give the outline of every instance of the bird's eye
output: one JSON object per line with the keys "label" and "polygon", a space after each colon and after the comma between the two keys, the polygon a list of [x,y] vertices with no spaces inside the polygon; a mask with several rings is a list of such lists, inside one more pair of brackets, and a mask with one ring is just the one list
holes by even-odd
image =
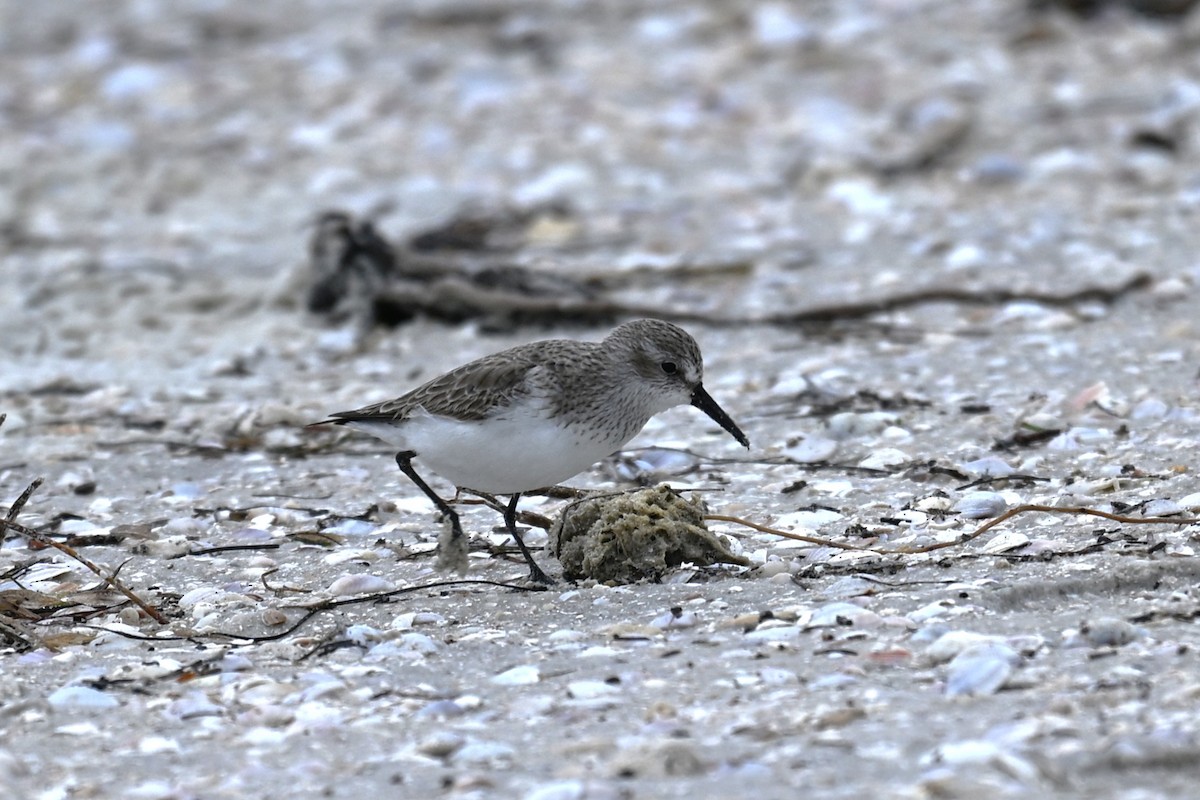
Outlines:
{"label": "bird's eye", "polygon": [[671,361],[664,361],[660,366],[664,373],[669,375],[677,373],[678,368],[676,363]]}

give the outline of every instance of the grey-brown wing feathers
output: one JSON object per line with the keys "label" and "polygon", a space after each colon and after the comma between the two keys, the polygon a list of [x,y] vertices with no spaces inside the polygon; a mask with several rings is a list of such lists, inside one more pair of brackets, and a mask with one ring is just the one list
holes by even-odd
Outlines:
{"label": "grey-brown wing feathers", "polygon": [[530,391],[529,373],[538,365],[538,361],[522,353],[523,347],[487,356],[446,373],[398,398],[352,410],[331,414],[332,422],[339,423],[364,420],[373,421],[398,421],[406,418],[419,406],[432,414],[463,420],[479,420],[490,416],[497,407],[503,407]]}

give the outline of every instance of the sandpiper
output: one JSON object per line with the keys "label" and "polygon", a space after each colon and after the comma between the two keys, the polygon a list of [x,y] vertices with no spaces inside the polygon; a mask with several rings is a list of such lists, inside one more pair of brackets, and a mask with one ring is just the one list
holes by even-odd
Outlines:
{"label": "sandpiper", "polygon": [[413,468],[414,458],[459,488],[487,494],[510,495],[503,519],[530,568],[530,580],[552,583],[536,563],[516,528],[516,508],[522,493],[554,485],[577,474],[623,446],[640,431],[653,415],[678,405],[691,404],[705,413],[748,449],[748,438],[703,388],[701,351],[692,336],[671,322],[643,318],[617,327],[603,341],[547,340],[517,346],[462,365],[393,400],[333,414],[320,424],[346,425],[365,431],[401,449],[394,457],[400,469],[451,522],[450,539],[440,542],[439,567],[464,566],[466,545],[458,515]]}

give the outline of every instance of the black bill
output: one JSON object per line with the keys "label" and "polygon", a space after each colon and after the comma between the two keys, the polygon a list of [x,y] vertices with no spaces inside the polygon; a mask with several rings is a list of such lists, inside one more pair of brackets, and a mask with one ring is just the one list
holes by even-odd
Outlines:
{"label": "black bill", "polygon": [[703,411],[741,444],[749,450],[749,440],[729,416],[704,389],[702,385],[697,385],[691,396],[691,405]]}

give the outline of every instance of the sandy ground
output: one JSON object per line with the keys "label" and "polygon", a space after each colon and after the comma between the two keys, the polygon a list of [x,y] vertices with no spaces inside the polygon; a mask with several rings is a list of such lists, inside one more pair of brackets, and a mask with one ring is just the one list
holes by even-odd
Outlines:
{"label": "sandy ground", "polygon": [[[19,798],[448,797],[1003,797],[1172,798],[1194,794],[1200,753],[1195,526],[1027,512],[962,545],[957,540],[1003,508],[1031,502],[1142,517],[1200,512],[1196,320],[1200,19],[1146,20],[1118,8],[1089,21],[1008,2],[690,3],[526,2],[268,3],[0,3],[0,446],[0,503],[11,504],[35,476],[47,479],[17,520],[66,540],[165,614],[164,625],[139,612],[74,560],[11,535],[0,550],[0,795]],[[548,335],[601,337],[604,326],[494,329],[421,320],[362,339],[303,312],[309,224],[331,207],[370,217],[397,242],[468,208],[533,208],[555,201],[569,212],[532,221],[496,260],[578,276],[642,275],[617,300],[712,321],[687,324],[706,351],[706,385],[752,439],[748,454],[691,408],[656,417],[624,456],[577,477],[572,486],[610,491],[663,480],[702,493],[712,512],[882,551],[950,544],[922,554],[846,552],[713,521],[754,568],[678,569],[656,584],[559,586],[537,594],[433,572],[438,520],[376,441],[303,431],[326,412],[385,399],[474,356]],[[476,539],[468,578],[504,582],[522,577],[490,510],[469,506],[463,520]],[[379,602],[330,607],[273,641],[313,603],[392,588],[418,588]],[[781,324],[787,315],[874,302],[878,314],[835,313],[822,325]],[[531,497],[522,508],[553,517],[564,501]]]}

